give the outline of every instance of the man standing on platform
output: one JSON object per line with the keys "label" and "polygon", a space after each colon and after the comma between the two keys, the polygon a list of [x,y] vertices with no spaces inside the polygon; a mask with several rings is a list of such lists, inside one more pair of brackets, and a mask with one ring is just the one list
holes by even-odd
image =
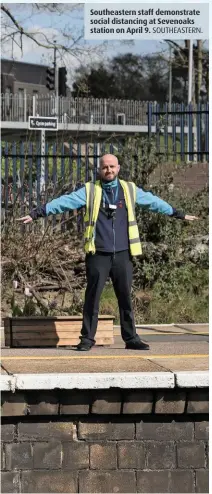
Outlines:
{"label": "man standing on platform", "polygon": [[87,283],[83,313],[83,321],[81,333],[81,341],[77,347],[78,351],[88,351],[94,346],[98,319],[100,297],[107,279],[110,275],[118,301],[120,316],[121,333],[126,349],[143,350],[149,350],[149,345],[141,340],[136,331],[132,306],[131,291],[133,270],[132,257],[141,255],[142,251],[137,223],[135,215],[135,208],[136,204],[152,212],[161,213],[174,218],[189,221],[197,220],[195,216],[186,215],[178,211],[166,202],[149,192],[144,191],[133,183],[122,180],[118,178],[120,166],[116,157],[111,154],[106,154],[100,158],[99,180],[94,183],[88,182],[78,190],[53,200],[43,206],[32,210],[29,215],[18,219],[25,224],[42,217],[77,209],[85,206],[85,235],[86,271]]}

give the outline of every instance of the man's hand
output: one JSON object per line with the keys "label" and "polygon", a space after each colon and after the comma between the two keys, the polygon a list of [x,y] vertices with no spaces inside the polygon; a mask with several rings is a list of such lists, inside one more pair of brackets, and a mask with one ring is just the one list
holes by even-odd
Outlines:
{"label": "man's hand", "polygon": [[27,216],[15,219],[17,220],[15,221],[19,221],[25,224],[29,223],[33,221],[32,217],[29,215],[27,215]]}
{"label": "man's hand", "polygon": [[185,220],[188,221],[194,221],[200,219],[198,217],[189,215],[185,215]]}

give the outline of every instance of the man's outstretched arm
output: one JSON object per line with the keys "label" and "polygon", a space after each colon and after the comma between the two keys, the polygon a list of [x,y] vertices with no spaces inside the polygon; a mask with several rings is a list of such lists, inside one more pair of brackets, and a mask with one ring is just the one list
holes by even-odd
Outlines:
{"label": "man's outstretched arm", "polygon": [[136,187],[136,203],[145,209],[147,209],[150,211],[163,214],[183,220],[192,221],[199,218],[189,215],[185,215],[184,212],[178,211],[165,201],[154,195],[150,192],[146,192],[144,191],[140,188]]}
{"label": "man's outstretched arm", "polygon": [[61,196],[45,204],[30,211],[29,215],[18,219],[18,221],[22,221],[24,223],[28,223],[41,217],[45,217],[50,215],[61,214],[67,211],[77,209],[81,207],[86,205],[86,190],[84,185],[83,187],[69,194]]}

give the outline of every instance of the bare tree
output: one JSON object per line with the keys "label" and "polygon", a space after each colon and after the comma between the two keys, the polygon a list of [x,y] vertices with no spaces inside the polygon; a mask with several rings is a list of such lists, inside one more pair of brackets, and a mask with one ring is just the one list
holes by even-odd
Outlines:
{"label": "bare tree", "polygon": [[[205,41],[201,40],[197,40],[196,46],[194,43],[193,54],[193,94],[192,98],[193,104],[200,103],[201,101],[201,93],[204,85],[205,87],[205,92],[208,96],[208,89],[207,85],[208,77],[208,50],[204,46]],[[189,58],[188,54],[189,50],[189,44],[188,40],[184,40],[184,44],[180,44],[172,40],[165,40],[169,46],[171,46],[178,57],[175,57],[174,64],[180,68],[186,70],[185,85],[188,78],[188,72]]]}
{"label": "bare tree", "polygon": [[[67,55],[69,55],[74,58],[80,63],[84,59],[92,58],[94,53],[102,57],[103,48],[108,46],[108,42],[104,41],[97,45],[93,45],[84,40],[83,29],[83,4],[65,4],[61,3],[37,4],[11,4],[1,3],[1,38],[2,54],[7,53],[10,57],[14,58],[15,48],[19,55],[24,55],[24,44],[27,40],[31,42],[33,46],[43,48],[46,56],[56,46],[58,54],[61,60]],[[49,27],[39,27],[39,16],[45,14],[49,14]],[[63,17],[63,22],[60,21]]]}

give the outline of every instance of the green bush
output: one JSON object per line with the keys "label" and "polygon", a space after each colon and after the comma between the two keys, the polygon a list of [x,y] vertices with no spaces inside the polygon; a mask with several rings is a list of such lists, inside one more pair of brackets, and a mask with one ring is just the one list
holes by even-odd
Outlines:
{"label": "green bush", "polygon": [[[184,192],[169,187],[173,175],[173,171],[162,176],[161,180],[154,187],[150,187],[151,175],[159,167],[163,167],[162,158],[157,156],[154,140],[150,141],[136,137],[127,140],[126,145],[119,157],[123,178],[134,181],[138,185],[165,200],[175,208],[183,211],[187,214],[198,216],[200,220],[191,223],[146,211],[136,206],[136,213],[141,241],[144,245],[143,256],[134,259],[133,300],[137,322],[155,323],[182,322],[206,322],[208,318],[208,251],[207,247],[201,252],[192,253],[198,243],[202,243],[202,238],[208,236],[208,189],[206,188],[192,197]],[[137,300],[136,294],[142,291],[143,296]],[[136,154],[136,160],[132,156]]]}
{"label": "green bush", "polygon": [[[206,188],[192,197],[178,188],[170,188],[176,168],[189,166],[185,163],[176,164],[174,169],[166,163],[166,171],[160,174],[160,179],[151,186],[153,172],[163,171],[165,157],[157,155],[155,141],[135,136],[126,139],[122,153],[118,155],[121,166],[120,178],[133,181],[145,190],[149,190],[168,202],[176,208],[199,217],[199,221],[191,223],[170,218],[166,216],[148,212],[141,208],[137,207],[136,212],[141,240],[143,245],[143,255],[134,259],[134,272],[132,292],[136,323],[170,323],[207,322],[208,316],[208,189]],[[3,249],[3,254],[6,258],[3,276],[4,295],[6,286],[10,286],[16,267],[20,269],[27,282],[35,281],[38,274],[43,276],[48,267],[48,273],[52,275],[52,279],[64,282],[64,277],[60,277],[57,270],[52,270],[56,263],[59,267],[62,259],[64,268],[68,271],[64,275],[66,280],[70,266],[71,253],[65,259],[63,245],[74,250],[79,250],[80,234],[77,239],[77,243],[73,236],[73,230],[66,235],[55,231],[51,237],[48,231],[42,239],[35,239],[38,245],[33,256],[33,236],[27,236],[20,240],[20,235],[15,237],[15,226],[13,217],[3,233],[2,239]],[[100,313],[108,313],[115,315],[115,323],[119,323],[119,314],[117,301],[111,283],[104,288],[100,304]],[[68,285],[70,291],[77,290],[75,301],[68,310],[70,314],[81,313],[83,304],[82,288],[72,287],[72,279]],[[23,311],[30,313],[35,309],[28,301]],[[13,299],[12,311],[18,314],[19,308]],[[23,254],[22,245],[25,245],[25,257],[23,263]],[[7,257],[13,259],[13,263],[8,264]],[[63,308],[57,307],[57,314],[61,313]],[[58,183],[58,196],[60,188],[60,183]],[[82,286],[86,283],[83,278]]]}

